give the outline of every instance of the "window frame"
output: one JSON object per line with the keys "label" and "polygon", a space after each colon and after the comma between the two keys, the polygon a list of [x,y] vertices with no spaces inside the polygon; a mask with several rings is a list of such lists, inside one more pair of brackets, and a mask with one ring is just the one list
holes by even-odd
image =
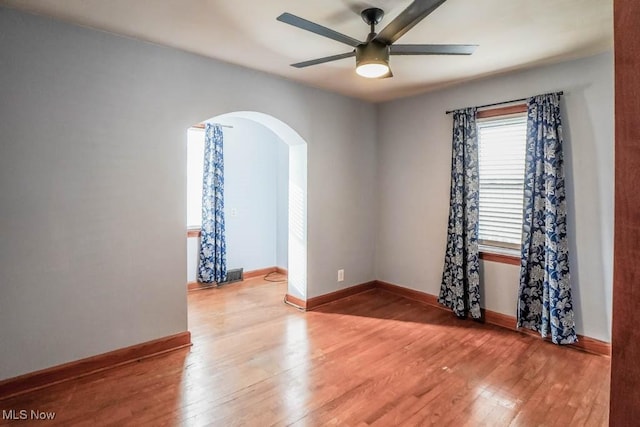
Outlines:
{"label": "window frame", "polygon": [[[521,245],[512,244],[504,242],[487,241],[478,239],[479,253],[479,258],[485,261],[489,261],[514,265],[520,265],[521,261]],[[520,103],[518,104],[501,107],[493,108],[477,111],[476,115],[476,119],[500,118],[501,117],[517,114],[527,113],[527,103]]]}

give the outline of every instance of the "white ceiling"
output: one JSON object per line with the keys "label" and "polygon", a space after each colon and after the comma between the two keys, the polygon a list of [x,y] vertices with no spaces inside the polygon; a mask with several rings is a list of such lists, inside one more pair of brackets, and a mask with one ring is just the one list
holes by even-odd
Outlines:
{"label": "white ceiling", "polygon": [[355,74],[355,59],[351,58],[302,69],[290,67],[291,63],[350,51],[351,47],[276,21],[276,17],[286,11],[361,40],[365,39],[369,29],[356,12],[371,5],[385,9],[386,15],[379,28],[383,27],[410,4],[409,0],[179,0],[0,0],[0,5],[51,16],[62,20],[145,40],[279,75],[292,80],[370,101],[378,102],[427,91],[459,82],[512,70],[592,55],[613,48],[612,0],[449,0],[400,39],[397,43],[410,44],[479,44],[473,56],[392,56],[390,63],[395,77],[389,79],[369,80]]}

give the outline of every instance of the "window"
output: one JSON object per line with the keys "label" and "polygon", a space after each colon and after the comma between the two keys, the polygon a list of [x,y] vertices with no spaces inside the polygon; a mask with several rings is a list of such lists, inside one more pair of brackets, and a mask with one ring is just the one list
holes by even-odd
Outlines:
{"label": "window", "polygon": [[204,158],[204,130],[197,128],[191,128],[188,130],[187,153],[187,228],[192,229],[197,229],[201,228],[202,220],[202,186]]}
{"label": "window", "polygon": [[525,164],[527,115],[525,105],[478,112],[479,170],[479,241],[482,251],[509,253],[513,254],[513,250],[519,250],[521,245],[524,176]]}

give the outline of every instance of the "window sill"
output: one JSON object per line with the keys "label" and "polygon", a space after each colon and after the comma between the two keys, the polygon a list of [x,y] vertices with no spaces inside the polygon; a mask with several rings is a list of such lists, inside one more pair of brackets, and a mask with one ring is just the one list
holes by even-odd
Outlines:
{"label": "window sill", "polygon": [[189,238],[196,237],[200,237],[201,235],[201,229],[199,228],[195,229],[195,228],[193,229],[188,229],[187,232],[187,237]]}
{"label": "window sill", "polygon": [[481,260],[500,263],[515,265],[521,265],[521,256],[518,250],[502,248],[493,246],[479,245],[479,257]]}

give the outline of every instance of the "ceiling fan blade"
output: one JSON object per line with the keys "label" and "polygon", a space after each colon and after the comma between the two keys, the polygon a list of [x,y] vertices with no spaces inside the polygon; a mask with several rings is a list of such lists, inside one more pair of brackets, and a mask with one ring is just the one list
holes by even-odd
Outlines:
{"label": "ceiling fan blade", "polygon": [[461,45],[433,44],[417,44],[415,45],[404,44],[400,45],[394,45],[390,46],[390,54],[393,55],[471,55],[477,47],[477,45],[467,45],[459,44]]}
{"label": "ceiling fan blade", "polygon": [[290,65],[297,68],[302,68],[310,66],[324,63],[334,61],[351,57],[355,57],[355,51],[352,52],[341,54],[311,60],[293,64]]}
{"label": "ceiling fan blade", "polygon": [[447,0],[416,0],[411,4],[392,21],[377,35],[375,39],[389,45],[393,43],[441,5]]}
{"label": "ceiling fan blade", "polygon": [[284,13],[277,17],[277,20],[288,24],[334,40],[348,45],[354,47],[355,47],[362,43],[358,40],[346,35],[340,33],[318,24],[312,22],[289,13]]}

